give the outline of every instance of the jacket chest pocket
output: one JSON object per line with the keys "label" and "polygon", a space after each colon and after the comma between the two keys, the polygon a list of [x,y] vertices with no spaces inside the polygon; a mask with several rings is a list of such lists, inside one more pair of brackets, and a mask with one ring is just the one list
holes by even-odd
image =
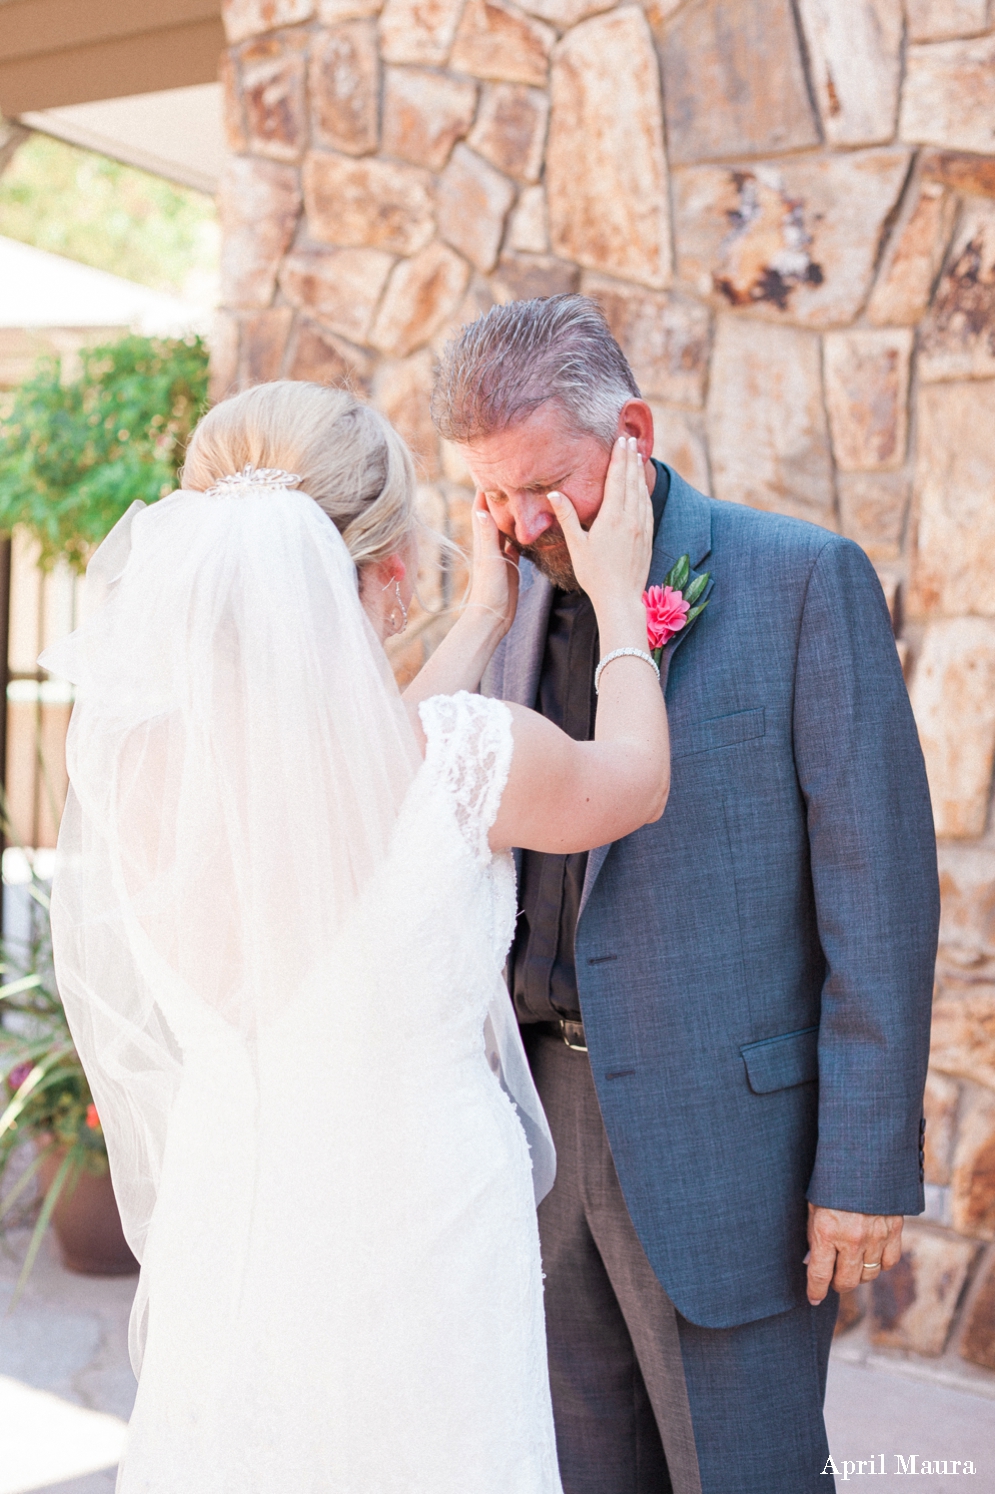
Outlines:
{"label": "jacket chest pocket", "polygon": [[694,722],[676,732],[672,748],[672,757],[677,759],[736,745],[765,735],[765,708],[761,707]]}

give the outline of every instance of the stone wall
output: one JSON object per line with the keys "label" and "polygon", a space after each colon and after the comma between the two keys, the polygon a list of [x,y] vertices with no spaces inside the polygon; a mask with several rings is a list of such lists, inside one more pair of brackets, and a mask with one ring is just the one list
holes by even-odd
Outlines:
{"label": "stone wall", "polygon": [[[995,1370],[995,837],[989,817],[995,734],[995,22],[989,0],[646,0],[646,5],[574,0],[227,0],[225,76],[232,161],[222,192],[225,303],[215,341],[215,392],[279,376],[347,380],[386,410],[419,455],[425,515],[457,540],[464,533],[468,494],[458,457],[434,438],[427,410],[433,356],[449,333],[497,300],[579,289],[599,298],[657,415],[659,453],[714,497],[795,514],[855,538],[877,566],[892,612],[926,754],[941,844],[943,925],[926,1142],[929,1217],[910,1226],[907,1262],[879,1284],[870,1310],[875,1341],[932,1355],[948,1350]],[[427,565],[421,609],[396,655],[400,673],[412,671],[439,633],[457,580]]]}

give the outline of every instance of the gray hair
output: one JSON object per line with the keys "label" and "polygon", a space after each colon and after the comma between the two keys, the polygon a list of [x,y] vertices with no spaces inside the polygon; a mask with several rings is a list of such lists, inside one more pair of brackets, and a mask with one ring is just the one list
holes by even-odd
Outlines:
{"label": "gray hair", "polygon": [[443,438],[463,444],[518,424],[548,400],[557,401],[578,428],[610,446],[616,438],[619,412],[629,399],[640,397],[637,383],[599,305],[590,298],[572,293],[546,298],[516,301],[496,306],[460,332],[444,349],[432,399],[432,417]]}

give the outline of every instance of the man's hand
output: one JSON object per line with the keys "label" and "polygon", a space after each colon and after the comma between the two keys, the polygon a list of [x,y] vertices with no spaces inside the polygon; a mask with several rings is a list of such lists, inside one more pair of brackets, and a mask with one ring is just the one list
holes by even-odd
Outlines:
{"label": "man's hand", "polygon": [[862,1282],[876,1279],[882,1271],[889,1270],[901,1260],[903,1216],[869,1215],[808,1205],[807,1294],[813,1307],[823,1302],[830,1285],[838,1292],[851,1290]]}

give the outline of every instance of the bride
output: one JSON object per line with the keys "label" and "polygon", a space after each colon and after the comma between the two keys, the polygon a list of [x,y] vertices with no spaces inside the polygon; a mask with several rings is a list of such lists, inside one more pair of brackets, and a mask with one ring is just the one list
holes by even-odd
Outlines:
{"label": "bride", "polygon": [[550,494],[578,576],[597,612],[603,658],[624,649],[602,673],[595,742],[576,743],[534,713],[470,693],[514,613],[518,571],[484,507],[476,505],[472,591],[457,623],[401,699],[380,644],[405,622],[417,567],[413,463],[383,417],[340,390],[282,382],[251,389],[211,410],[193,435],[181,489],[147,509],[136,503],[93,557],[88,581],[102,596],[82,629],[44,656],[45,666],[77,684],[68,748],[71,791],[62,827],[52,909],[58,981],[102,1121],[126,1234],[142,1265],[130,1336],[139,1388],[117,1489],[133,1494],[560,1494],[545,1353],[536,1201],[551,1185],[555,1160],[501,976],[516,914],[511,845],[563,853],[602,845],[661,815],[669,785],[668,729],[639,599],[650,561],[652,516],[638,455],[622,439],[613,450],[602,510],[584,533],[567,498]]}

